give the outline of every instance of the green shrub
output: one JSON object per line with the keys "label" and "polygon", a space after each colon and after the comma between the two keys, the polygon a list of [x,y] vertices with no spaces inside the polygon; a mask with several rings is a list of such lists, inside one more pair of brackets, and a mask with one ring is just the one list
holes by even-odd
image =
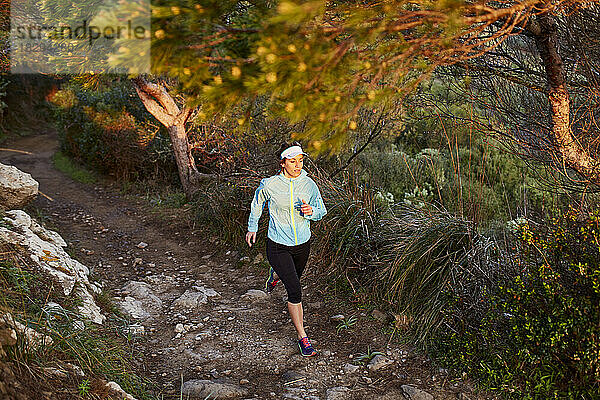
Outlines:
{"label": "green shrub", "polygon": [[505,278],[489,283],[481,300],[485,313],[469,311],[469,305],[456,294],[446,311],[446,329],[441,329],[433,343],[438,355],[450,365],[464,370],[479,378],[490,388],[504,391],[511,398],[577,398],[588,399],[600,397],[600,324],[600,245],[600,212],[585,216],[573,211],[569,211],[543,224],[523,223],[519,225],[517,243],[506,260]]}
{"label": "green shrub", "polygon": [[177,182],[177,171],[170,144],[170,140],[166,131],[145,109],[131,84],[127,81],[116,80],[106,87],[95,90],[85,89],[73,81],[51,96],[50,100],[52,104],[62,152],[101,174],[111,175],[121,180],[134,180],[148,178],[156,178],[170,182]]}

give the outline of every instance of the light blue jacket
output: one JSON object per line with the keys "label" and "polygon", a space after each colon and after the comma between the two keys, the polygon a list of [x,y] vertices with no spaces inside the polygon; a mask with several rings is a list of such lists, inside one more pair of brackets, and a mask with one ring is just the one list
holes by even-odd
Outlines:
{"label": "light blue jacket", "polygon": [[[257,232],[259,219],[266,201],[268,205],[270,218],[267,236],[273,241],[280,244],[291,246],[302,244],[309,240],[311,236],[310,227],[310,221],[319,221],[327,212],[317,185],[307,174],[305,170],[301,170],[301,174],[295,178],[286,178],[282,173],[261,180],[259,187],[255,191],[248,222],[248,232]],[[304,216],[300,210],[303,200],[312,207],[313,213],[309,216]]]}

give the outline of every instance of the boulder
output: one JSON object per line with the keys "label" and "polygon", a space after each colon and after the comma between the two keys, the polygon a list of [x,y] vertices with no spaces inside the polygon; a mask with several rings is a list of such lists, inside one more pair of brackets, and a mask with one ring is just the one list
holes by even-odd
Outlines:
{"label": "boulder", "polygon": [[39,183],[32,178],[30,174],[21,171],[14,166],[10,166],[0,163],[0,208],[7,210],[17,208],[21,208],[35,198],[38,192]]}
{"label": "boulder", "polygon": [[101,325],[105,319],[94,300],[93,293],[99,294],[101,290],[97,285],[89,281],[89,268],[73,258],[64,249],[67,245],[63,238],[57,233],[41,226],[22,210],[12,210],[6,212],[4,218],[5,226],[0,226],[0,242],[17,245],[25,249],[29,254],[30,259],[39,267],[40,271],[58,283],[66,296],[70,296],[78,283],[76,293],[82,301],[79,311],[82,315]]}

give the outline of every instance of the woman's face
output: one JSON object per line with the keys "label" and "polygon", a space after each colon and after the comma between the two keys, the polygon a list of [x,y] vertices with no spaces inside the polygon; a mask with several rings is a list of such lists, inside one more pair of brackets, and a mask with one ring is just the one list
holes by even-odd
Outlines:
{"label": "woman's face", "polygon": [[305,155],[301,154],[293,158],[286,158],[281,162],[284,172],[284,176],[294,178],[299,176],[303,167],[303,159]]}

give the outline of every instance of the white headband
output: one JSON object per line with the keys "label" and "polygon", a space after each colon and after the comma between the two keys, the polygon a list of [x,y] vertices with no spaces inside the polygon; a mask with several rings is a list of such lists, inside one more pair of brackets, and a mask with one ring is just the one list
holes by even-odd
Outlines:
{"label": "white headband", "polygon": [[302,154],[307,155],[302,150],[300,146],[294,145],[296,146],[293,146],[289,147],[282,152],[280,156],[281,159],[287,158],[291,158],[295,157],[300,154]]}

